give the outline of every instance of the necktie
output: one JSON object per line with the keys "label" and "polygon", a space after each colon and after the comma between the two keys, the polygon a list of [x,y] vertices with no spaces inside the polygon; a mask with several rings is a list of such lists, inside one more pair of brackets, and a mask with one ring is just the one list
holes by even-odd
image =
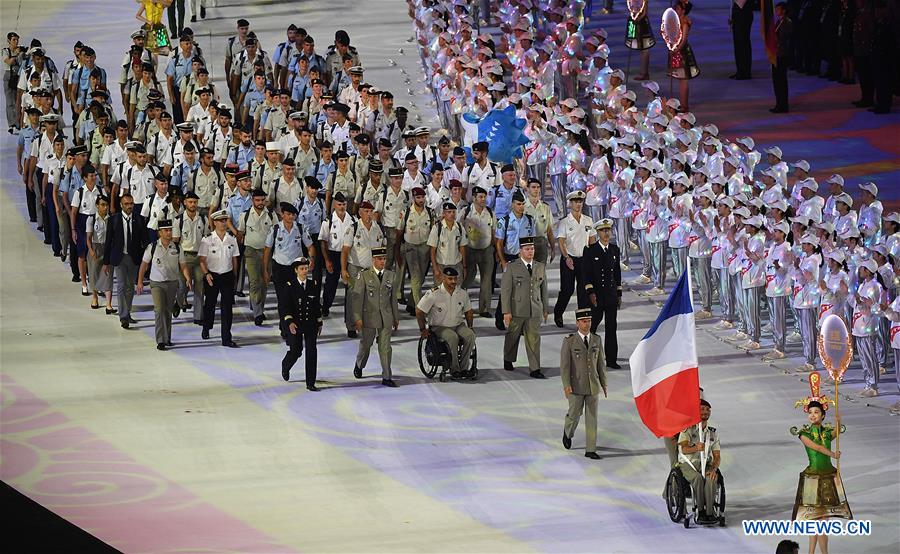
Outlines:
{"label": "necktie", "polygon": [[381,282],[383,277],[383,272],[380,271],[377,273],[379,281]]}
{"label": "necktie", "polygon": [[583,343],[584,341],[585,348],[589,348],[588,341],[588,337],[586,336],[583,337]]}
{"label": "necktie", "polygon": [[125,246],[126,252],[131,240],[131,218],[125,218]]}
{"label": "necktie", "polygon": [[301,296],[304,295],[305,291],[305,288],[304,283],[300,283],[300,290]]}
{"label": "necktie", "polygon": [[527,269],[529,273],[529,275],[532,275],[532,266],[529,262],[529,264],[527,264]]}

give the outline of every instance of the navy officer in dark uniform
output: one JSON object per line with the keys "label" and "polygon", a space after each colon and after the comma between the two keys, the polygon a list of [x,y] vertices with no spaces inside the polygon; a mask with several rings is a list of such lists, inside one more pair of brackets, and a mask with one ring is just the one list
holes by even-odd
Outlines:
{"label": "navy officer in dark uniform", "polygon": [[585,248],[583,258],[586,262],[581,264],[582,278],[592,311],[591,333],[595,333],[601,321],[605,320],[605,336],[604,340],[606,364],[608,368],[618,369],[622,367],[616,363],[618,350],[616,334],[617,330],[617,311],[621,307],[622,291],[622,284],[620,264],[620,251],[618,245],[610,243],[613,221],[607,218],[599,221],[595,226],[598,238],[596,242]]}
{"label": "navy officer in dark uniform", "polygon": [[299,257],[292,262],[291,266],[295,274],[294,278],[287,280],[279,297],[279,311],[282,315],[281,326],[289,349],[282,361],[282,376],[285,381],[290,380],[290,370],[306,348],[305,359],[306,388],[311,391],[316,391],[317,339],[321,333],[323,324],[320,300],[320,286],[309,273],[310,261],[307,257]]}

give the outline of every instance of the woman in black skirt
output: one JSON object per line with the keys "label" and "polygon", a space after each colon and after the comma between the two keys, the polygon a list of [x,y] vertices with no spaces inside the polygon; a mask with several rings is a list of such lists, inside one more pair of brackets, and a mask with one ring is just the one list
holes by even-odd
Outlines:
{"label": "woman in black skirt", "polygon": [[629,16],[627,22],[625,42],[625,47],[631,50],[637,50],[641,52],[641,65],[639,75],[635,76],[633,80],[640,81],[649,80],[649,71],[650,49],[655,45],[656,41],[651,28],[647,14],[648,6],[648,0],[642,0],[640,9],[637,13],[631,12],[632,6],[641,0],[629,0],[628,4],[629,12]]}
{"label": "woman in black skirt", "polygon": [[668,76],[680,80],[680,95],[681,111],[686,112],[690,110],[689,103],[689,80],[699,75],[700,71],[688,40],[690,30],[692,23],[688,16],[693,6],[689,0],[677,0],[673,7],[679,16],[681,28],[681,36],[674,50],[670,50],[668,61]]}

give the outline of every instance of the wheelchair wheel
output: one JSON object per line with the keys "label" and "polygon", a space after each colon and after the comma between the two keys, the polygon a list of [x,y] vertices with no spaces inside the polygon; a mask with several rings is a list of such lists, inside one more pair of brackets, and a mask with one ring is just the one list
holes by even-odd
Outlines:
{"label": "wheelchair wheel", "polygon": [[672,522],[678,523],[683,521],[686,527],[688,526],[688,519],[685,515],[686,507],[686,502],[683,487],[681,481],[683,478],[680,472],[674,467],[669,474],[666,486],[666,501],[669,516]]}
{"label": "wheelchair wheel", "polygon": [[426,378],[432,379],[437,372],[439,366],[431,365],[428,359],[429,357],[427,351],[426,353],[428,339],[425,337],[420,337],[418,344],[418,359],[420,370]]}
{"label": "wheelchair wheel", "polygon": [[726,495],[724,484],[724,480],[721,473],[717,467],[717,489],[715,499],[715,503],[716,513],[718,517],[718,525],[722,527],[726,525],[725,515]]}
{"label": "wheelchair wheel", "polygon": [[473,350],[470,357],[470,368],[468,374],[468,379],[473,381],[478,378],[477,355],[477,346],[473,346]]}

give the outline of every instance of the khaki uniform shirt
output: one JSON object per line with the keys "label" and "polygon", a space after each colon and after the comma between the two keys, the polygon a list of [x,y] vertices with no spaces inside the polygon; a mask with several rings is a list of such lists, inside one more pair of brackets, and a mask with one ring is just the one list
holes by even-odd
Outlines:
{"label": "khaki uniform shirt", "polygon": [[447,227],[447,222],[443,219],[433,225],[428,240],[428,245],[436,249],[436,260],[438,264],[445,265],[455,265],[462,262],[462,256],[460,248],[468,245],[468,239],[460,223],[455,221],[452,227]]}
{"label": "khaki uniform shirt", "polygon": [[410,201],[409,196],[406,192],[401,189],[396,193],[392,187],[388,187],[382,194],[378,195],[374,211],[380,214],[380,221],[385,227],[398,228],[401,223],[401,216],[408,206]]}
{"label": "khaki uniform shirt", "polygon": [[427,314],[429,325],[455,328],[465,323],[465,315],[472,309],[468,294],[459,287],[455,288],[452,295],[448,293],[443,284],[424,294],[417,305],[417,308]]}
{"label": "khaki uniform shirt", "polygon": [[462,222],[466,230],[469,246],[470,248],[481,250],[492,246],[496,231],[497,223],[496,218],[490,209],[485,206],[483,210],[479,213],[475,205],[470,205],[462,213]]}
{"label": "khaki uniform shirt", "polygon": [[433,215],[424,205],[420,212],[414,206],[410,206],[403,214],[402,218],[401,228],[404,232],[403,239],[405,243],[416,245],[426,244],[430,235],[433,224]]}
{"label": "khaki uniform shirt", "polygon": [[347,228],[344,238],[344,242],[343,246],[350,247],[348,259],[348,263],[358,267],[367,268],[372,266],[372,261],[371,248],[379,246],[386,246],[386,238],[380,225],[373,220],[370,224],[368,230],[361,220],[356,226],[355,232],[352,225]]}
{"label": "khaki uniform shirt", "polygon": [[271,232],[272,226],[278,222],[273,210],[264,207],[259,213],[255,208],[252,207],[242,214],[238,221],[238,230],[244,234],[244,245],[248,247],[260,250],[265,248],[266,239]]}

